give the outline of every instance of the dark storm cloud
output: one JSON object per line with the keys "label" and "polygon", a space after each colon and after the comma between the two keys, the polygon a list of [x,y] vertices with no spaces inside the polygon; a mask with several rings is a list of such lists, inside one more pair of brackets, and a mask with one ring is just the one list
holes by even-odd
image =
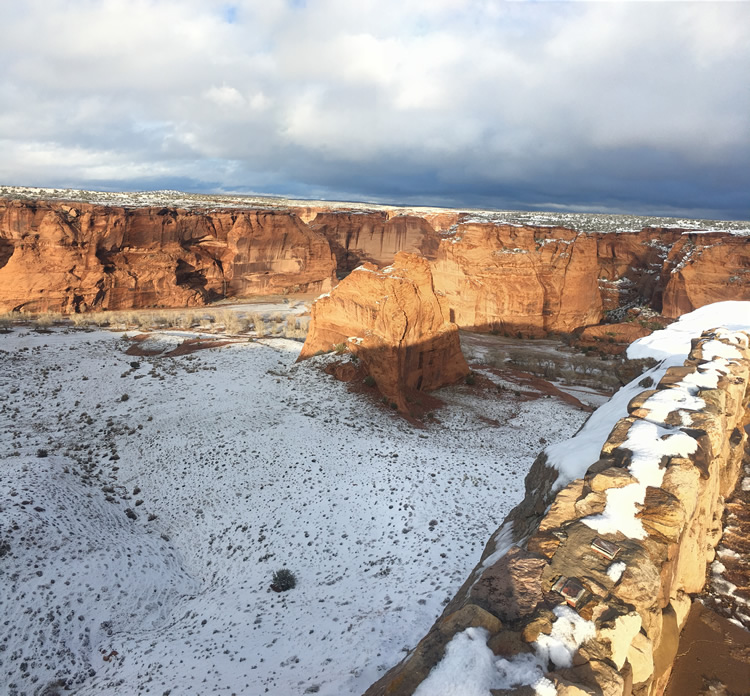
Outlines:
{"label": "dark storm cloud", "polygon": [[750,23],[750,5],[743,3],[519,3],[422,0],[348,2],[343,0],[209,2],[196,0],[31,0],[11,6],[0,29],[0,139],[0,182],[14,184],[145,189],[163,187],[485,207],[553,207],[741,218],[750,217],[747,191],[750,148],[750,47],[743,32]]}

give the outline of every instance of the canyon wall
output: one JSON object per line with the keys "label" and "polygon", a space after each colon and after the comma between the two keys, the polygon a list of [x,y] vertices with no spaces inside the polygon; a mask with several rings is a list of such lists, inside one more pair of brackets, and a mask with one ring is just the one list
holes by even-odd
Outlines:
{"label": "canyon wall", "polygon": [[0,199],[0,311],[78,311],[203,304],[227,297],[297,292],[322,293],[365,261],[384,267],[401,251],[419,254],[430,261],[433,285],[446,317],[463,328],[531,336],[570,331],[600,322],[606,312],[634,304],[647,305],[671,318],[708,303],[728,299],[750,299],[750,248],[747,237],[724,232],[701,233],[672,228],[647,228],[634,232],[582,232],[564,228],[474,221],[467,213],[422,209],[357,210],[323,205],[261,209],[191,209],[105,206],[83,203]]}
{"label": "canyon wall", "polygon": [[[310,223],[311,228],[325,236],[336,256],[338,274],[343,277],[366,261],[381,266],[389,265],[399,251],[417,253],[429,259],[435,255],[440,239],[438,233],[440,226],[449,222],[453,224],[458,219],[458,213],[446,220],[433,215],[430,220],[414,215],[389,215],[386,211],[370,212],[320,212]],[[437,231],[431,221],[438,227]]]}
{"label": "canyon wall", "polygon": [[392,265],[381,269],[372,264],[363,264],[339,283],[330,294],[317,299],[313,305],[309,332],[299,358],[303,360],[321,352],[329,352],[337,346],[344,347],[361,362],[382,395],[402,412],[408,412],[408,401],[413,391],[428,391],[458,381],[470,372],[461,351],[457,325],[446,320],[433,288],[429,263],[421,256],[399,252]]}
{"label": "canyon wall", "polygon": [[313,231],[295,215],[286,212],[257,210],[200,212],[165,208],[119,208],[84,204],[0,201],[0,311],[77,311],[153,307],[179,307],[203,304],[219,298],[290,292],[321,292],[329,290],[335,281],[335,262],[326,239]]}
{"label": "canyon wall", "polygon": [[678,637],[691,605],[690,594],[701,591],[720,536],[724,502],[740,476],[747,438],[750,366],[750,335],[718,329],[697,338],[684,365],[669,368],[656,386],[633,397],[628,406],[629,415],[616,423],[596,460],[582,477],[557,490],[559,473],[541,454],[526,479],[527,496],[489,541],[477,567],[424,639],[406,658],[367,691],[366,696],[405,696],[415,693],[437,665],[432,683],[417,693],[428,693],[455,666],[456,654],[463,657],[462,684],[481,683],[478,693],[494,686],[493,694],[544,694],[624,696],[659,696],[665,689],[677,649]]}
{"label": "canyon wall", "polygon": [[648,306],[672,319],[717,300],[750,299],[750,245],[747,238],[724,233],[700,233],[672,228],[645,228],[637,232],[581,233],[565,228],[539,227],[482,223],[458,223],[452,236],[443,237],[432,264],[436,293],[459,327],[536,337],[552,332],[569,332],[584,326],[598,324],[608,311],[635,304]]}

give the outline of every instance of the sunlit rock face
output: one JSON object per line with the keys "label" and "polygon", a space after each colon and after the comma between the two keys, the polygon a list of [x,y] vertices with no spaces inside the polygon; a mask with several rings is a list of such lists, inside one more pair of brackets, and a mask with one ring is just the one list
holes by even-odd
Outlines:
{"label": "sunlit rock face", "polygon": [[665,316],[675,318],[693,310],[714,302],[728,300],[743,300],[750,297],[750,245],[747,237],[727,235],[722,233],[684,234],[671,248],[665,261],[662,273],[664,287],[662,309]]}
{"label": "sunlit rock face", "polygon": [[300,218],[287,212],[257,210],[193,211],[171,208],[120,208],[77,203],[18,201],[0,201],[0,311],[77,311],[153,307],[174,307],[204,304],[217,298],[292,292],[323,292],[330,289],[335,277],[335,262],[325,237],[312,231]]}
{"label": "sunlit rock face", "polygon": [[364,262],[386,267],[401,250],[429,260],[434,289],[446,318],[463,328],[527,336],[541,336],[598,324],[606,315],[635,305],[652,308],[670,319],[714,301],[750,298],[750,247],[742,229],[709,227],[709,232],[659,226],[638,226],[640,219],[605,216],[547,216],[543,221],[522,213],[475,214],[441,209],[384,207],[361,204],[312,203],[254,200],[240,208],[221,207],[220,202],[161,199],[156,194],[145,200],[118,194],[115,202],[91,203],[97,195],[78,191],[80,200],[0,198],[0,311],[74,311],[200,305],[224,298],[295,292],[324,293]]}
{"label": "sunlit rock face", "polygon": [[372,264],[366,264],[349,275],[328,295],[320,298],[313,304],[310,328],[300,359],[331,350],[338,346],[344,347],[360,360],[382,394],[402,411],[408,410],[407,397],[410,390],[430,390],[455,382],[468,374],[469,370],[460,348],[457,325],[446,320],[433,288],[429,263],[419,256],[399,252],[392,265],[380,270]]}
{"label": "sunlit rock face", "polygon": [[389,265],[399,251],[415,253],[431,258],[435,253],[440,240],[437,231],[456,222],[459,213],[443,216],[431,215],[429,219],[415,215],[392,215],[385,211],[346,213],[330,211],[319,213],[310,224],[312,229],[323,234],[329,242],[337,260],[337,270],[340,275],[345,275],[364,262],[370,262],[380,266]]}
{"label": "sunlit rock face", "polygon": [[582,325],[597,323],[602,315],[602,304],[598,287],[597,249],[595,238],[564,228],[541,228],[469,223],[460,225],[454,235],[443,240],[432,265],[435,287],[442,305],[453,321],[463,328],[497,331],[528,336],[541,336],[551,331],[570,331]]}

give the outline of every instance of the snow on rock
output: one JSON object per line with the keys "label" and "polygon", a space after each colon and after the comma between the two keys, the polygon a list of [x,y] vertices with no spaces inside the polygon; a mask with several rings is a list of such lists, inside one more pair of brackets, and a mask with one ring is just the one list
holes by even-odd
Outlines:
{"label": "snow on rock", "polygon": [[520,686],[531,686],[538,696],[553,696],[557,693],[554,684],[544,676],[551,664],[558,668],[571,666],[573,656],[578,648],[587,640],[595,636],[594,623],[585,620],[567,606],[559,606],[554,609],[555,620],[549,635],[542,634],[532,645],[535,653],[521,653],[509,659],[495,656],[487,645],[488,631],[480,628],[469,628],[455,635],[446,648],[445,658],[437,664],[415,692],[413,696],[490,696],[490,689],[510,689]]}
{"label": "snow on rock", "polygon": [[660,465],[662,457],[679,456],[685,457],[695,452],[698,445],[695,439],[676,428],[664,428],[646,421],[639,421],[632,426],[622,447],[631,450],[633,455],[628,469],[638,482],[619,488],[611,488],[606,491],[607,503],[603,513],[582,519],[585,524],[603,534],[613,534],[619,531],[631,538],[642,539],[647,535],[642,523],[636,516],[645,499],[647,486],[657,488],[661,485],[665,471]]}
{"label": "snow on rock", "polygon": [[[737,331],[750,330],[750,302],[728,301],[709,305],[682,316],[677,322],[636,341],[628,348],[627,355],[630,359],[652,358],[661,362],[623,387],[607,402],[594,412],[579,433],[569,440],[553,444],[546,448],[548,463],[560,472],[554,489],[560,489],[572,480],[582,477],[590,465],[596,461],[611,430],[619,419],[628,415],[627,407],[632,398],[644,390],[640,383],[649,378],[655,383],[659,382],[669,367],[682,365],[691,349],[691,341],[707,329],[721,328],[716,337],[744,345],[748,338]],[[655,394],[643,407],[653,409],[653,420],[662,421],[666,414],[677,409],[698,410],[703,406],[702,400],[696,397],[697,388],[715,387],[722,367],[721,360],[687,378],[683,387]],[[710,341],[707,354],[703,354],[706,359],[739,357],[739,353],[732,347],[718,341]]]}
{"label": "snow on rock", "polygon": [[725,301],[707,305],[682,316],[673,324],[646,337],[637,340],[627,349],[627,356],[631,359],[648,358],[672,360],[676,356],[681,356],[680,363],[690,351],[690,341],[705,330],[721,327],[731,332],[744,330],[750,328],[750,301]]}

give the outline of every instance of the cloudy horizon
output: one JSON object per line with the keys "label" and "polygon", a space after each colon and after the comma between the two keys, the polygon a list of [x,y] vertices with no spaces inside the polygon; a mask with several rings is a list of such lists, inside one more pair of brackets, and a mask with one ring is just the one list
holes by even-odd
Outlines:
{"label": "cloudy horizon", "polygon": [[0,149],[0,184],[104,190],[174,189],[204,193],[238,193],[452,207],[622,213],[744,220],[750,218],[750,41],[750,3],[731,2],[509,2],[457,0],[344,1],[336,0],[28,0],[6,7],[0,33]]}

